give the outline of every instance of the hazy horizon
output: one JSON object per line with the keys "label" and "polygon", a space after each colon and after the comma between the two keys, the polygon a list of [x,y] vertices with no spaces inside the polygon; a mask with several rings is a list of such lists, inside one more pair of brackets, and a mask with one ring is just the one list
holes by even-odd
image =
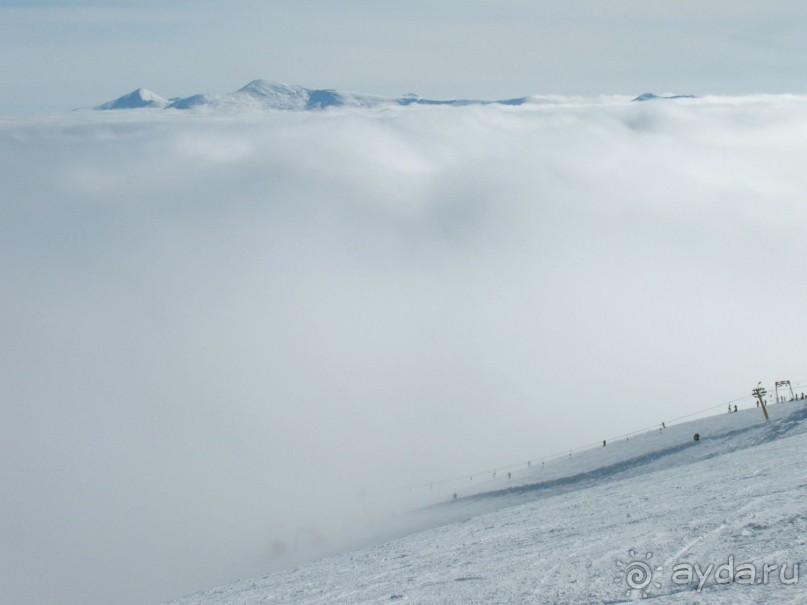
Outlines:
{"label": "hazy horizon", "polygon": [[639,0],[547,2],[456,0],[400,2],[352,0],[336,4],[323,0],[269,3],[253,0],[232,3],[219,0],[160,2],[149,0],[76,0],[5,0],[0,3],[0,49],[6,59],[0,67],[4,87],[0,94],[0,114],[54,112],[95,105],[141,87],[169,96],[230,92],[257,78],[316,88],[331,88],[394,97],[411,91],[428,98],[510,98],[528,95],[637,95],[648,91],[703,95],[806,93],[803,75],[807,66],[803,32],[807,17],[807,6],[795,0],[776,0],[762,4],[748,0],[730,4],[686,1],[664,6]]}

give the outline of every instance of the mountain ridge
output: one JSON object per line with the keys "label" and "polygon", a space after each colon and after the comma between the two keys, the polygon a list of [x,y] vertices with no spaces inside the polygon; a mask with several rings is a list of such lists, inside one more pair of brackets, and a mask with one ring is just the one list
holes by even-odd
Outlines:
{"label": "mountain ridge", "polygon": [[[93,107],[94,110],[149,109],[171,109],[184,110],[201,108],[218,109],[272,109],[306,111],[319,110],[335,107],[364,107],[425,105],[436,106],[498,105],[515,106],[550,102],[548,97],[530,96],[494,100],[466,99],[459,98],[439,100],[423,98],[411,92],[395,97],[348,92],[325,88],[308,88],[297,85],[290,85],[257,78],[234,92],[218,95],[201,93],[185,97],[164,98],[146,89],[140,88],[118,98]],[[660,97],[650,93],[646,93],[633,100],[691,98],[691,95]]]}
{"label": "mountain ridge", "polygon": [[188,109],[206,107],[217,109],[247,108],[258,109],[319,110],[331,107],[374,107],[384,105],[394,105],[405,106],[414,104],[459,106],[496,104],[517,105],[535,101],[530,97],[499,100],[454,99],[444,100],[425,99],[413,93],[408,93],[399,97],[392,97],[339,91],[334,89],[310,89],[302,86],[285,84],[263,79],[255,79],[231,94],[215,95],[201,93],[185,97],[166,99],[142,88],[92,108],[99,110],[151,108],[170,109]]}

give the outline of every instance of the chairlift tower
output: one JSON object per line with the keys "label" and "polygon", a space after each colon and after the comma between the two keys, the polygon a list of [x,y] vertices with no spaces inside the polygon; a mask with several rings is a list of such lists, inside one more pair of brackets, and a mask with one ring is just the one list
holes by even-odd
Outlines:
{"label": "chairlift tower", "polygon": [[752,390],[753,395],[757,398],[759,402],[763,412],[765,418],[767,423],[769,421],[769,417],[766,404],[764,397],[766,390],[761,385],[761,380],[755,389]]}
{"label": "chairlift tower", "polygon": [[792,401],[795,397],[791,384],[790,380],[784,380],[775,382],[775,394],[776,402],[779,402],[778,390],[780,386],[784,388],[785,386],[789,389]]}

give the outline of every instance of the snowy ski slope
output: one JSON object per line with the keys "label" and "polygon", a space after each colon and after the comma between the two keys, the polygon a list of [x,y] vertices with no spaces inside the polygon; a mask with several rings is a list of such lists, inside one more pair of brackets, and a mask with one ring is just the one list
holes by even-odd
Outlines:
{"label": "snowy ski slope", "polygon": [[807,407],[805,400],[770,405],[771,423],[765,423],[760,410],[753,408],[688,422],[531,467],[509,478],[499,473],[484,485],[477,481],[474,493],[419,511],[413,518],[427,528],[384,543],[180,599],[174,605],[255,605],[261,603],[528,603],[560,605],[571,603],[621,603],[647,599],[653,603],[740,605],[753,603],[804,604],[807,594],[799,573],[807,572]]}

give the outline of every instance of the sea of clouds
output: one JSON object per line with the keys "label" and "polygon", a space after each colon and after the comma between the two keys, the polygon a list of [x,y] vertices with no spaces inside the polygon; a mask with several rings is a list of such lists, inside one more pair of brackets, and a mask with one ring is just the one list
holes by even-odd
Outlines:
{"label": "sea of clouds", "polygon": [[556,453],[745,395],[759,380],[802,379],[807,349],[804,322],[807,246],[807,97],[761,96],[633,103],[616,99],[528,106],[209,114],[150,111],[0,119],[0,394],[0,589],[12,602],[76,604],[157,602],[268,570],[318,549],[330,549],[373,535],[395,512],[450,495],[410,486]]}

